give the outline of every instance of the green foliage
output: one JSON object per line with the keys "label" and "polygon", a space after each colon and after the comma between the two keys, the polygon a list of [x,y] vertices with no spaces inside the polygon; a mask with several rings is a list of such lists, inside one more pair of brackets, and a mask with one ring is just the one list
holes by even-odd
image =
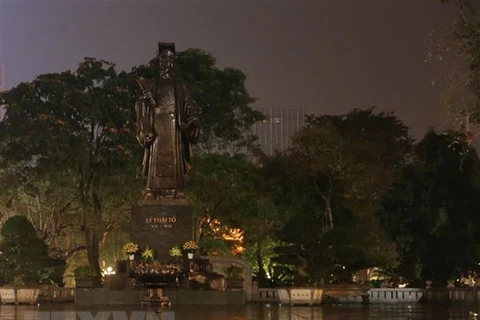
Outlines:
{"label": "green foliage", "polygon": [[87,265],[83,265],[76,267],[74,270],[74,275],[76,279],[86,279],[95,277],[97,273],[96,272],[91,266]]}
{"label": "green foliage", "polygon": [[288,244],[283,243],[277,240],[275,233],[273,236],[269,237],[263,241],[263,246],[261,251],[264,274],[260,271],[258,257],[258,247],[254,244],[247,246],[246,251],[243,258],[252,265],[252,270],[255,281],[263,287],[280,287],[292,285],[295,272],[292,266],[299,264],[294,254],[291,259],[287,259],[290,257],[285,251],[289,248]]}
{"label": "green foliage", "polygon": [[400,180],[394,184],[383,202],[383,207],[380,213],[383,224],[396,243],[400,256],[400,264],[396,270],[398,274],[411,283],[423,283],[426,279],[444,285],[446,281],[477,270],[480,259],[479,235],[475,227],[480,222],[477,214],[480,209],[480,201],[478,197],[480,190],[480,162],[474,149],[469,148],[464,136],[454,132],[440,134],[430,131],[416,147],[414,161],[404,170]]}
{"label": "green foliage", "polygon": [[226,256],[231,256],[233,249],[233,245],[226,240],[222,238],[213,238],[208,236],[202,238],[200,245],[201,255]]}
{"label": "green foliage", "polygon": [[[355,110],[344,116],[311,117],[306,128],[298,133],[294,140],[294,147],[286,154],[264,159],[260,166],[255,166],[242,157],[207,154],[197,158],[189,182],[188,194],[194,201],[200,221],[208,224],[214,219],[220,219],[223,224],[242,229],[245,233],[248,260],[254,263],[258,282],[263,285],[273,284],[266,276],[285,280],[294,278],[298,281],[321,279],[328,280],[333,272],[336,281],[349,279],[357,270],[371,266],[394,265],[396,261],[394,244],[386,237],[375,214],[378,206],[378,199],[387,189],[399,169],[406,163],[412,142],[406,127],[391,114],[376,113],[370,110]],[[290,245],[281,245],[276,253],[268,245],[276,235]],[[203,233],[207,225],[200,225],[200,229]]]}
{"label": "green foliage", "polygon": [[13,216],[4,223],[0,232],[2,238],[7,239],[14,239],[24,243],[33,240],[31,239],[36,239],[36,231],[33,226],[26,217],[22,216]]}
{"label": "green foliage", "polygon": [[[134,123],[134,103],[142,93],[136,81],[140,76],[154,77],[157,71],[156,58],[150,64],[137,67],[130,72],[117,73],[112,62],[85,57],[76,70],[40,75],[32,82],[22,83],[8,91],[0,93],[0,104],[6,107],[5,119],[0,124],[0,184],[5,186],[0,195],[8,203],[14,202],[27,207],[36,226],[59,255],[69,255],[86,247],[89,263],[99,271],[98,261],[105,235],[122,225],[128,226],[130,207],[140,196],[144,184],[139,175],[143,150],[136,141]],[[207,149],[214,147],[225,147],[235,143],[241,145],[251,140],[247,131],[251,124],[263,116],[249,107],[254,100],[249,96],[245,86],[245,75],[239,70],[230,68],[220,69],[211,55],[197,49],[190,49],[179,53],[177,59],[178,73],[191,85],[194,98],[202,110],[201,119],[203,126],[202,144]],[[65,243],[72,243],[72,247],[66,247]],[[102,250],[109,253],[117,250]]]}
{"label": "green foliage", "polygon": [[351,281],[351,274],[363,268],[382,265],[392,265],[396,263],[395,246],[385,235],[376,215],[379,197],[387,191],[389,186],[394,180],[397,173],[407,162],[412,143],[407,127],[393,115],[388,113],[375,113],[373,108],[365,110],[354,110],[345,115],[308,117],[307,126],[295,135],[293,146],[286,155],[284,191],[279,194],[285,195],[283,201],[296,211],[279,234],[280,239],[291,245],[287,252],[297,255],[296,259],[288,258],[294,265],[300,278],[310,277],[311,281],[323,280],[336,282],[341,281]]}
{"label": "green foliage", "polygon": [[63,286],[63,279],[67,266],[66,260],[59,258],[52,258],[50,257],[47,261],[47,266],[43,268],[39,269],[38,274],[40,283],[50,283],[54,284],[58,286]]}
{"label": "green foliage", "polygon": [[30,282],[51,281],[61,284],[61,276],[65,268],[65,263],[63,260],[53,259],[48,256],[48,247],[45,242],[36,236],[36,232],[31,223],[24,216],[13,216],[6,221],[1,230],[2,239],[0,243],[0,277],[9,283],[14,283],[18,285],[24,285]]}
{"label": "green foliage", "polygon": [[189,197],[193,200],[201,223],[199,227],[200,231],[200,241],[205,236],[209,226],[216,219],[220,220],[224,225],[240,229],[245,232],[245,242],[246,246],[256,247],[255,261],[261,278],[266,280],[266,275],[263,252],[266,244],[271,236],[282,227],[286,218],[291,212],[284,207],[276,204],[274,200],[282,198],[275,182],[277,178],[275,170],[267,163],[262,166],[256,166],[245,158],[241,156],[235,156],[212,154],[205,154],[200,157],[197,157],[193,163],[195,170],[191,172],[187,189]]}
{"label": "green foliage", "polygon": [[227,278],[236,279],[242,278],[244,269],[241,267],[232,265],[226,270],[227,272]]}
{"label": "green foliage", "polygon": [[[100,271],[98,263],[99,246],[104,234],[114,228],[125,215],[129,214],[130,207],[139,196],[140,179],[135,179],[141,153],[133,134],[133,105],[136,97],[129,90],[124,76],[118,76],[111,62],[86,57],[75,72],[67,71],[60,73],[39,75],[32,83],[23,83],[0,95],[0,102],[6,105],[6,115],[0,127],[0,135],[3,142],[0,148],[0,158],[2,166],[21,178],[13,186],[19,193],[17,200],[27,205],[40,217],[34,221],[49,221],[39,225],[45,234],[57,236],[71,234],[73,225],[83,233],[87,256],[91,265]],[[40,218],[48,210],[55,214],[45,219]],[[64,252],[69,252],[71,248],[63,248]]]}
{"label": "green foliage", "polygon": [[[253,170],[253,164],[249,162],[244,158],[240,156],[234,156],[214,154],[203,154],[196,157],[192,162],[194,169],[189,175],[187,186],[185,190],[187,194],[193,201],[198,217],[198,221],[208,224],[211,219],[220,219],[227,223],[226,219],[238,203],[237,200],[239,195],[243,192],[242,185],[250,181],[249,173]],[[207,230],[207,225],[199,225],[200,230]],[[205,220],[202,218],[210,218]]]}

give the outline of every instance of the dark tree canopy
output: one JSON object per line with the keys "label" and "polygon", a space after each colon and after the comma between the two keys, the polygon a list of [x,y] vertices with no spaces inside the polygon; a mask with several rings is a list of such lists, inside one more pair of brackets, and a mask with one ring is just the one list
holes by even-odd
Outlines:
{"label": "dark tree canopy", "polygon": [[63,273],[65,263],[63,261],[50,258],[48,254],[48,247],[43,240],[37,237],[36,231],[28,219],[22,216],[13,216],[6,221],[2,227],[1,232],[2,238],[0,244],[0,282],[4,282],[10,284],[25,285],[32,281],[37,282],[41,280],[50,280],[54,279],[61,282],[61,277]]}
{"label": "dark tree canopy", "polygon": [[393,186],[384,199],[381,217],[383,224],[396,243],[400,256],[400,263],[396,272],[413,284],[423,285],[425,280],[432,280],[441,285],[478,269],[480,233],[475,229],[479,222],[478,214],[480,207],[480,163],[475,150],[469,147],[465,135],[454,132],[440,134],[430,131],[415,148],[414,161],[404,169],[400,179]]}
{"label": "dark tree canopy", "polygon": [[285,242],[295,244],[296,248],[289,248],[290,252],[294,250],[298,256],[303,258],[308,268],[310,278],[332,281],[348,281],[352,273],[367,267],[395,264],[395,252],[393,244],[385,235],[375,214],[378,208],[378,199],[383,195],[394,180],[397,173],[406,163],[412,143],[407,127],[391,113],[376,112],[372,108],[365,110],[355,109],[344,115],[337,116],[325,115],[308,117],[306,127],[295,134],[293,147],[287,153],[287,172],[290,177],[283,193],[290,202],[291,207],[296,208],[296,213],[289,221],[280,235]]}
{"label": "dark tree canopy", "polygon": [[[90,265],[100,274],[99,260],[100,248],[107,234],[127,219],[131,207],[141,196],[143,182],[139,175],[143,150],[135,138],[134,117],[134,104],[142,93],[137,83],[138,76],[150,77],[155,73],[154,59],[150,65],[136,67],[130,72],[116,72],[114,63],[85,57],[76,70],[40,75],[30,82],[22,83],[8,91],[0,94],[0,105],[5,105],[6,114],[0,125],[0,158],[2,181],[9,182],[9,189],[4,189],[1,196],[32,207],[38,216],[45,216],[47,212],[52,212],[47,223],[35,225],[43,231],[45,237],[57,238],[49,242],[61,244],[59,240],[73,232],[83,234],[83,241],[75,241],[73,248],[63,248],[64,253],[69,254],[85,248]],[[254,100],[249,96],[245,86],[245,75],[237,69],[219,69],[213,57],[196,48],[178,53],[178,71],[191,85],[195,99],[202,109],[203,135],[203,145],[207,150],[213,146],[219,147],[237,144],[241,145],[250,140],[246,129],[262,115],[249,107]]]}

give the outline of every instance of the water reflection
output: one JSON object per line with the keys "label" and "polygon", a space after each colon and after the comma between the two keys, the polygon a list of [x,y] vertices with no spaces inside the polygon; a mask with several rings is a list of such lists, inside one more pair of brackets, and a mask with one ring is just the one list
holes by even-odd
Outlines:
{"label": "water reflection", "polygon": [[[204,320],[382,320],[386,319],[393,320],[407,319],[446,320],[469,319],[469,311],[480,313],[480,308],[476,305],[426,305],[414,304],[410,305],[404,304],[374,304],[366,306],[357,304],[339,304],[335,305],[324,305],[313,307],[294,307],[274,305],[250,305],[243,307],[229,307],[207,306],[185,307],[173,308],[157,315],[152,313],[146,316],[144,311],[138,307],[97,308],[93,310],[76,308],[72,305],[53,305],[31,306],[0,305],[0,320],[85,320],[89,319],[102,320],[138,320],[142,319],[151,320],[189,320],[193,319]],[[132,312],[137,313],[132,316]]]}

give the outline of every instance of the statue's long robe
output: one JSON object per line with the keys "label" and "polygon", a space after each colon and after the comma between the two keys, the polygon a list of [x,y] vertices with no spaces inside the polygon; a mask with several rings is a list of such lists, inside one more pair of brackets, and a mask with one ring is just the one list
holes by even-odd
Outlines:
{"label": "statue's long robe", "polygon": [[[188,136],[189,132],[181,129],[181,123],[189,121],[189,116],[196,113],[191,109],[192,105],[185,83],[180,79],[166,79],[158,78],[153,80],[142,80],[144,88],[150,88],[156,105],[152,108],[150,102],[141,99],[136,103],[137,121],[137,139],[146,147],[143,163],[144,173],[147,177],[147,190],[157,191],[168,194],[183,187],[184,183],[184,176],[187,170],[190,153],[190,144],[192,137]],[[155,138],[149,142],[147,138],[148,133],[152,133]]]}

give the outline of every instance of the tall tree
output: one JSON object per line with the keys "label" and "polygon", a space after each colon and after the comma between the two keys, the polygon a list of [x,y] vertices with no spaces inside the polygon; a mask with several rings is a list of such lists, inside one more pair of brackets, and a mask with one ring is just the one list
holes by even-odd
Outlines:
{"label": "tall tree", "polygon": [[264,161],[261,165],[255,166],[251,165],[249,170],[245,170],[246,175],[239,186],[239,191],[235,195],[234,201],[236,209],[231,211],[229,218],[234,225],[245,231],[245,243],[254,248],[256,266],[258,270],[257,279],[260,285],[265,285],[267,282],[266,257],[266,250],[279,231],[284,227],[290,216],[294,215],[297,212],[284,199],[288,197],[284,192],[289,177],[284,174],[285,162],[282,156],[277,156]]}
{"label": "tall tree", "polygon": [[[78,224],[83,232],[88,261],[100,278],[99,255],[99,247],[106,233],[115,226],[117,219],[116,215],[129,208],[139,193],[134,188],[136,163],[131,119],[133,111],[129,106],[133,104],[132,95],[120,88],[123,78],[118,76],[112,63],[87,57],[74,72],[67,71],[62,73],[40,75],[32,83],[23,83],[9,91],[2,94],[2,103],[6,105],[7,111],[0,131],[3,140],[2,157],[4,167],[12,169],[22,178],[20,185],[24,193],[36,199],[40,194],[39,189],[44,181],[48,181],[42,190],[63,190],[66,202],[60,206],[74,206],[79,217]],[[111,197],[116,193],[115,204]]]}
{"label": "tall tree", "polygon": [[205,154],[194,161],[195,169],[189,177],[188,195],[194,201],[200,227],[199,239],[203,238],[209,225],[218,221],[231,228],[240,228],[244,233],[245,245],[254,248],[255,256],[254,261],[258,271],[258,278],[263,284],[266,280],[265,257],[264,251],[270,239],[275,236],[275,232],[281,229],[291,211],[282,206],[282,199],[286,195],[280,193],[279,182],[281,174],[280,167],[274,160],[261,166],[256,166],[245,157],[213,154]]}
{"label": "tall tree", "polygon": [[426,61],[438,63],[443,72],[439,75],[439,80],[431,83],[442,85],[443,89],[440,96],[440,100],[446,114],[449,128],[466,132],[469,137],[469,143],[478,142],[475,138],[480,132],[480,34],[478,9],[480,4],[477,0],[440,0],[444,3],[448,3],[456,13],[455,17],[451,23],[444,32],[432,32],[432,45],[426,56]]}
{"label": "tall tree", "polygon": [[[301,193],[296,199],[296,206],[303,206],[302,214],[292,219],[285,233],[286,239],[300,244],[299,251],[310,263],[310,270],[322,270],[321,263],[327,261],[326,257],[330,257],[330,267],[337,266],[342,270],[346,269],[350,274],[359,269],[393,260],[394,255],[384,253],[392,251],[392,245],[384,236],[375,215],[378,208],[380,198],[394,180],[396,172],[406,163],[412,142],[407,127],[392,114],[384,113],[375,113],[373,108],[365,110],[354,110],[345,115],[309,117],[307,126],[294,137],[294,145],[288,154],[291,164],[291,173],[303,188],[296,188]],[[311,233],[305,232],[299,233],[297,228],[307,224],[316,227]],[[323,275],[332,273],[323,267]]]}
{"label": "tall tree", "polygon": [[364,204],[379,197],[393,180],[396,170],[405,164],[413,141],[408,132],[408,128],[392,114],[382,112],[376,114],[373,108],[365,110],[354,110],[345,115],[339,116],[327,116],[308,117],[307,126],[294,137],[294,146],[289,152],[289,156],[296,170],[295,174],[308,178],[312,190],[323,203],[324,229],[329,230],[334,227],[334,220],[331,199],[337,189],[343,193],[344,200],[349,202],[353,206]]}
{"label": "tall tree", "polygon": [[197,237],[199,241],[202,241],[208,229],[214,224],[216,220],[228,225],[227,218],[231,211],[235,209],[235,203],[232,201],[240,190],[243,180],[249,180],[249,171],[251,170],[252,164],[240,156],[231,156],[224,154],[203,154],[195,158],[193,162],[194,170],[189,174],[186,189],[187,194],[194,204],[198,225]]}
{"label": "tall tree", "polygon": [[25,286],[30,282],[37,282],[41,280],[45,280],[42,276],[46,275],[51,280],[54,273],[52,269],[60,269],[60,276],[64,268],[64,261],[53,259],[48,256],[48,247],[43,240],[37,237],[36,231],[28,220],[28,219],[22,216],[13,216],[6,221],[1,230],[2,239],[0,243],[0,264],[1,268],[0,275],[0,282],[4,281],[10,284]]}
{"label": "tall tree", "polygon": [[[2,196],[23,201],[27,206],[36,227],[43,229],[45,234],[54,235],[65,232],[66,228],[78,227],[84,236],[84,243],[69,251],[86,248],[89,262],[100,275],[98,262],[100,245],[109,231],[116,228],[140,195],[143,183],[139,177],[142,148],[138,145],[134,136],[134,103],[142,93],[136,81],[140,76],[153,76],[157,70],[154,59],[149,65],[136,67],[130,72],[116,73],[114,63],[87,57],[75,71],[40,75],[31,83],[23,83],[0,95],[0,104],[5,105],[7,111],[4,120],[0,124],[0,154],[2,181],[9,183],[9,188],[2,189]],[[191,85],[197,103],[202,108],[201,121],[203,121],[204,145],[209,146],[209,139],[216,139],[224,144],[242,143],[249,140],[245,129],[262,116],[248,106],[254,101],[245,88],[245,75],[237,69],[220,69],[216,67],[214,58],[200,50],[192,49],[178,54],[178,71]]]}
{"label": "tall tree", "polygon": [[400,256],[400,263],[396,271],[412,284],[424,284],[424,280],[433,280],[443,287],[448,279],[452,280],[471,271],[477,271],[480,251],[478,246],[480,234],[475,227],[479,223],[478,212],[480,208],[478,197],[480,190],[480,162],[474,149],[470,148],[463,133],[451,132],[440,134],[430,131],[416,147],[414,160],[403,172],[402,179],[396,182],[384,199],[381,214],[383,223],[396,243]]}

